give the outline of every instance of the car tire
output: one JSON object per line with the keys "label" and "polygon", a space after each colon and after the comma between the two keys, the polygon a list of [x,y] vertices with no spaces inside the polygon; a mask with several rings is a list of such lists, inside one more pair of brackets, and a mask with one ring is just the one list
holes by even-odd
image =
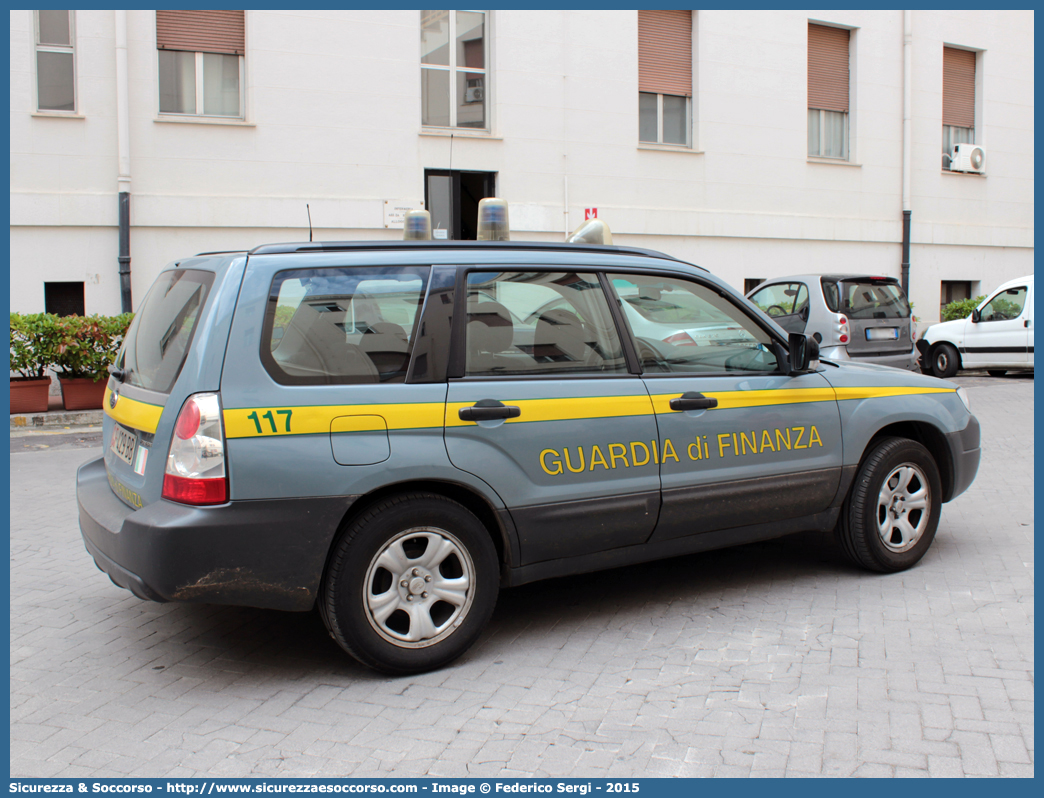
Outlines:
{"label": "car tire", "polygon": [[1002,377],[1007,374],[1007,370],[999,369],[987,369],[987,374],[992,377]]}
{"label": "car tire", "polygon": [[936,461],[923,445],[907,438],[889,437],[873,442],[859,468],[855,480],[843,505],[835,532],[842,550],[853,563],[874,571],[889,573],[909,569],[922,558],[932,543],[938,526],[942,501],[941,481]]}
{"label": "car tire", "polygon": [[936,346],[931,355],[931,364],[932,372],[936,378],[950,378],[956,374],[960,365],[958,352],[955,347],[948,343],[941,343]]}
{"label": "car tire", "polygon": [[319,603],[323,620],[337,644],[365,665],[392,674],[418,673],[443,666],[463,654],[476,641],[493,612],[499,588],[499,562],[488,529],[461,504],[436,494],[413,492],[376,502],[348,524],[336,541],[324,577]]}

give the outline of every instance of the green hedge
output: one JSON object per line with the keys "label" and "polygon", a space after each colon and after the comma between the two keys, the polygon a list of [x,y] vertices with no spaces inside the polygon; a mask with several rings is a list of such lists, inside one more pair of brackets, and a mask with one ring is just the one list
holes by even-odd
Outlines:
{"label": "green hedge", "polygon": [[949,321],[968,318],[976,307],[986,298],[984,294],[978,297],[955,301],[948,304],[943,307],[941,313],[941,321]]}
{"label": "green hedge", "polygon": [[93,378],[95,382],[106,377],[108,366],[115,360],[133,316],[129,313],[115,316],[60,316],[45,313],[33,314],[10,313],[11,333],[11,369],[26,377],[43,377],[46,368],[52,368],[64,377]]}

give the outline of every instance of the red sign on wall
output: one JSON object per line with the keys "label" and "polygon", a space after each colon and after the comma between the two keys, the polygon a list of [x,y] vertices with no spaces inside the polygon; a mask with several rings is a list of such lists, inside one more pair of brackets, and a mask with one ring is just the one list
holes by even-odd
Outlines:
{"label": "red sign on wall", "polygon": [[598,218],[598,208],[585,208],[585,221]]}

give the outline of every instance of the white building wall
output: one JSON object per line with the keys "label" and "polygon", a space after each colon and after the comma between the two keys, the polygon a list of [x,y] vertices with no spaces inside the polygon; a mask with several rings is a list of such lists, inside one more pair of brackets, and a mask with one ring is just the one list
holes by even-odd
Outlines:
{"label": "white building wall", "polygon": [[[497,193],[511,202],[511,224],[516,238],[555,239],[582,221],[584,207],[598,207],[620,244],[653,247],[704,265],[739,288],[745,279],[816,270],[900,274],[902,223],[903,18],[899,11],[694,11],[694,147],[687,151],[638,146],[637,16],[634,11],[504,11],[491,14],[491,132],[434,134],[421,132],[418,11],[248,11],[246,15],[246,119],[238,122],[160,120],[154,11],[129,11],[132,295],[139,301],[163,264],[190,253],[307,238],[307,201],[319,240],[399,237],[382,225],[384,199],[422,200],[424,168],[497,171]],[[937,318],[940,279],[973,280],[984,290],[1033,269],[1033,12],[913,11],[913,132],[911,298],[923,320]],[[87,312],[118,312],[115,52],[114,11],[77,11],[78,118],[34,116],[32,12],[11,11],[11,302],[16,310],[42,310],[44,280],[85,280]],[[821,163],[806,158],[807,23],[811,20],[852,28],[851,162]],[[941,169],[942,45],[981,49],[981,124],[976,137],[987,147],[987,177],[952,174]]]}

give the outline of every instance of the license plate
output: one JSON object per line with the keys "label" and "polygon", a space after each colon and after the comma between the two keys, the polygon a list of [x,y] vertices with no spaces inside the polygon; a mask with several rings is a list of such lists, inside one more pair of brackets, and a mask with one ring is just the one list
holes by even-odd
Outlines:
{"label": "license plate", "polygon": [[136,442],[136,436],[119,425],[114,425],[112,439],[110,445],[110,449],[121,459],[127,463],[133,465],[133,459]]}
{"label": "license plate", "polygon": [[897,340],[899,336],[899,332],[898,328],[893,327],[891,328],[870,328],[866,329],[866,340],[870,341],[881,340]]}

